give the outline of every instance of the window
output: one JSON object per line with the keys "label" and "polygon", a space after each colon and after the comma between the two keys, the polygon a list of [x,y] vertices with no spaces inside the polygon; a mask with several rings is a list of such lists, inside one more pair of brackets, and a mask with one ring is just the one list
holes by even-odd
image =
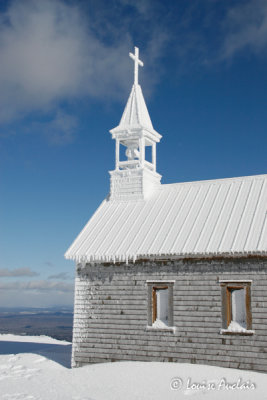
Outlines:
{"label": "window", "polygon": [[159,329],[169,329],[173,330],[173,285],[174,281],[147,281],[148,289],[148,328]]}
{"label": "window", "polygon": [[221,333],[240,333],[238,334],[247,333],[255,333],[251,330],[252,328],[251,305],[251,281],[220,281],[221,286],[222,302],[222,328]]}
{"label": "window", "polygon": [[168,326],[168,322],[169,306],[168,304],[169,292],[168,286],[161,287],[153,286],[152,293],[152,297],[153,301],[152,304],[153,313],[152,320],[153,325],[156,324],[164,326],[164,325]]}

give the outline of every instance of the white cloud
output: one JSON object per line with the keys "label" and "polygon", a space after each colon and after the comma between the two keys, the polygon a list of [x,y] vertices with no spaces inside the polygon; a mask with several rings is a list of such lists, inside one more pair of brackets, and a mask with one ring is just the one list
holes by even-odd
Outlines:
{"label": "white cloud", "polygon": [[53,275],[49,276],[48,279],[53,279],[66,280],[71,279],[68,274],[69,273],[63,272],[61,273],[60,273]]}
{"label": "white cloud", "polygon": [[51,281],[43,280],[39,280],[39,281],[17,282],[11,282],[13,283],[5,282],[0,282],[0,290],[9,291],[17,291],[18,293],[21,291],[35,291],[39,293],[43,291],[45,291],[57,293],[61,292],[62,293],[70,292],[72,293],[74,289],[74,285],[64,282]]}
{"label": "white cloud", "polygon": [[223,22],[223,26],[225,34],[224,42],[221,54],[221,59],[227,59],[232,57],[239,52],[243,50],[248,50],[257,54],[266,50],[267,46],[267,4],[266,0],[248,0],[250,1],[242,2],[238,6],[234,6],[228,10],[225,20]]}
{"label": "white cloud", "polygon": [[54,267],[55,266],[54,263],[53,263],[50,261],[45,261],[44,264],[49,267]]}
{"label": "white cloud", "polygon": [[34,281],[29,281],[25,282],[21,281],[13,282],[8,282],[4,281],[0,282],[0,304],[4,307],[45,307],[59,305],[69,305],[73,304],[74,294],[74,284],[60,281],[36,280]]}
{"label": "white cloud", "polygon": [[38,128],[47,136],[48,140],[51,144],[60,145],[71,143],[74,139],[78,123],[75,117],[66,113],[61,110],[57,110],[53,119],[47,123],[43,123],[39,124]]}
{"label": "white cloud", "polygon": [[34,271],[33,271],[29,268],[20,268],[16,269],[12,269],[14,270],[8,269],[0,269],[0,277],[17,277],[28,276],[26,277],[36,276],[39,274]]}
{"label": "white cloud", "polygon": [[147,19],[149,19],[152,17],[153,11],[153,6],[155,6],[155,3],[151,2],[151,0],[119,0],[120,2],[123,6],[127,5],[132,7],[136,9],[139,14]]}
{"label": "white cloud", "polygon": [[[222,4],[223,14],[220,22],[213,24],[218,15],[215,1],[208,1],[203,5],[193,0],[184,10],[174,5],[169,13],[163,3],[149,0],[120,0],[110,3],[105,0],[82,2],[55,0],[13,0],[5,13],[0,14],[0,123],[9,122],[36,112],[51,119],[40,128],[46,131],[51,143],[60,144],[71,142],[75,133],[77,122],[74,116],[65,114],[60,106],[64,102],[72,102],[85,97],[105,100],[110,97],[124,99],[130,88],[132,65],[127,55],[129,50],[133,50],[133,42],[130,32],[142,30],[142,35],[131,33],[136,37],[142,38],[143,43],[134,43],[140,46],[140,55],[146,64],[141,74],[141,79],[145,77],[144,92],[149,93],[157,81],[164,64],[159,61],[166,43],[172,43],[173,51],[177,53],[177,70],[184,63],[186,71],[190,65],[201,65],[224,59],[229,59],[242,49],[249,49],[259,53],[267,47],[267,0],[249,0],[232,5]],[[217,38],[216,45],[211,49],[208,44],[212,33]],[[135,11],[135,21],[130,12],[123,12],[130,7]],[[199,28],[204,24],[209,36],[205,36],[205,30]],[[197,14],[203,19],[200,25],[196,18]],[[175,19],[172,13],[180,11]]]}
{"label": "white cloud", "polygon": [[0,290],[0,302],[2,307],[49,307],[62,305],[64,306],[69,305],[70,307],[73,303],[73,292],[57,292],[49,291],[51,292],[41,291],[32,291]]}
{"label": "white cloud", "polygon": [[78,7],[70,4],[66,4],[59,0],[24,0],[20,1],[13,1],[5,14],[0,17],[0,84],[1,88],[0,97],[0,121],[9,121],[13,118],[34,111],[40,111],[45,112],[55,106],[61,101],[80,97],[86,95],[95,97],[116,96],[121,91],[125,90],[127,71],[126,57],[122,57],[129,51],[129,38],[125,37],[113,46],[107,46],[99,41],[91,31],[89,26]]}
{"label": "white cloud", "polygon": [[[96,98],[105,101],[110,98],[125,99],[131,85],[132,63],[128,56],[129,51],[134,49],[128,26],[133,23],[130,17],[122,19],[117,15],[119,21],[115,21],[116,17],[116,10],[123,14],[123,8],[129,3],[140,14],[137,23],[146,30],[146,41],[140,50],[142,59],[149,60],[149,66],[141,72],[146,79],[145,92],[149,93],[155,84],[160,73],[159,65],[153,69],[153,65],[160,56],[167,38],[166,32],[161,31],[160,25],[152,20],[151,12],[153,5],[149,0],[144,3],[122,0],[119,9],[105,1],[102,5],[94,2],[87,4],[61,0],[13,0],[5,13],[0,14],[0,124],[6,126],[1,136],[8,135],[10,126],[26,116],[31,116],[32,121],[26,130],[33,130],[39,124],[40,131],[44,133],[52,144],[63,144],[71,142],[74,138],[77,125],[75,114],[70,115],[63,111],[62,103],[72,105],[82,98]],[[48,122],[39,122],[44,116]]]}

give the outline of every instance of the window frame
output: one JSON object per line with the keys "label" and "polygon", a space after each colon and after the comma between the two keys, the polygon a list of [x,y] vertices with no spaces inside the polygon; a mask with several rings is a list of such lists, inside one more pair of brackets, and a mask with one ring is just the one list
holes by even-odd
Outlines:
{"label": "window frame", "polygon": [[[222,308],[221,306],[222,318],[222,328],[219,333],[223,334],[246,335],[251,335],[256,332],[252,329],[252,323],[251,300],[251,288],[252,280],[220,280],[221,294],[221,300]],[[232,291],[240,289],[245,289],[245,298],[246,320],[246,329],[239,331],[235,331],[230,328],[229,327],[232,321]]]}
{"label": "window frame", "polygon": [[[147,290],[147,330],[168,331],[174,332],[175,328],[173,325],[173,288],[175,281],[173,280],[146,280]],[[168,289],[168,326],[164,327],[157,327],[153,326],[154,321],[155,323],[156,311],[156,289]]]}

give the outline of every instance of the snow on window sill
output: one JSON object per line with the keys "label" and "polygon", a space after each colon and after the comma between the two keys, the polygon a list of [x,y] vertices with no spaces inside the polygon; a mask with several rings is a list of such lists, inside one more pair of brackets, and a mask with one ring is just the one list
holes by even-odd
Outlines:
{"label": "snow on window sill", "polygon": [[229,334],[234,335],[251,335],[255,334],[255,331],[253,330],[249,330],[245,329],[238,331],[239,330],[227,329],[220,329],[220,334],[225,335]]}
{"label": "snow on window sill", "polygon": [[147,326],[147,330],[167,331],[175,332],[175,327],[172,327],[167,325],[167,321],[158,319],[156,319],[152,325],[153,326]]}
{"label": "snow on window sill", "polygon": [[227,329],[221,329],[220,333],[223,334],[236,334],[251,335],[255,333],[255,331],[246,329],[246,324],[244,323],[239,322],[235,321],[231,321],[231,322]]}

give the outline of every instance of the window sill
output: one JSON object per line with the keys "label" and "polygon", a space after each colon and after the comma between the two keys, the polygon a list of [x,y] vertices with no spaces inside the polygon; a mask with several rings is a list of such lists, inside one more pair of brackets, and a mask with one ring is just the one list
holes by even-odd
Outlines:
{"label": "window sill", "polygon": [[166,331],[168,332],[172,332],[174,333],[176,329],[176,327],[171,327],[167,326],[165,327],[161,327],[147,326],[146,329],[146,331],[151,331],[166,332]]}
{"label": "window sill", "polygon": [[254,334],[255,334],[255,331],[253,330],[251,330],[237,331],[226,329],[221,329],[220,332],[220,334],[225,335],[239,335],[250,336]]}

